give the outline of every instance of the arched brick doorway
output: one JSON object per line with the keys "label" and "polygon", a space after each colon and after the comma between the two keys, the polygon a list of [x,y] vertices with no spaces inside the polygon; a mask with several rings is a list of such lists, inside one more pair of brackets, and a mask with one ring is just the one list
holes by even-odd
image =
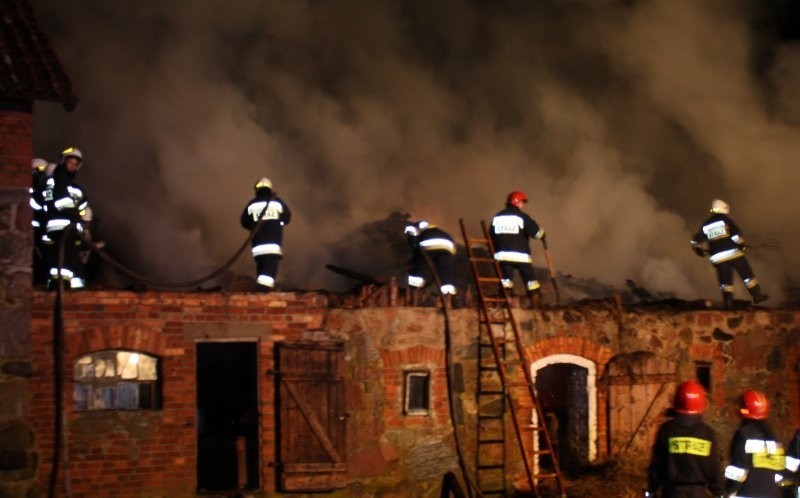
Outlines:
{"label": "arched brick doorway", "polygon": [[[557,445],[557,455],[562,466],[578,466],[595,460],[597,456],[597,366],[595,362],[581,356],[569,354],[554,354],[535,361],[530,365],[531,373],[543,411],[549,417],[551,426],[557,421],[558,429],[551,427],[551,437]],[[535,449],[539,447],[539,441],[534,439],[533,444]]]}

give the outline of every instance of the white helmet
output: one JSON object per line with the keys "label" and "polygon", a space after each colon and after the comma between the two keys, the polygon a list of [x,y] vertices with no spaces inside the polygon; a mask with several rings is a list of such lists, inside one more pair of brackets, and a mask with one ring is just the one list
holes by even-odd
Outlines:
{"label": "white helmet", "polygon": [[45,159],[39,158],[34,158],[32,161],[32,170],[36,171],[43,172],[47,169],[48,163]]}
{"label": "white helmet", "polygon": [[266,177],[263,177],[257,181],[254,187],[257,190],[263,188],[267,188],[271,190],[273,187],[273,185],[270,179]]}
{"label": "white helmet", "polygon": [[79,161],[79,166],[83,161],[83,157],[81,152],[78,148],[72,147],[68,147],[61,152],[60,162],[63,164],[68,157],[76,157]]}
{"label": "white helmet", "polygon": [[730,214],[730,208],[728,204],[724,201],[720,199],[713,199],[711,207],[711,212],[713,213]]}

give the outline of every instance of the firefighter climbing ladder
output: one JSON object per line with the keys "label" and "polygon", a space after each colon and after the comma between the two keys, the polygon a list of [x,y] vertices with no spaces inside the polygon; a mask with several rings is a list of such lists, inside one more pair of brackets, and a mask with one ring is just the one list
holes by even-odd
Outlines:
{"label": "firefighter climbing ladder", "polygon": [[[555,492],[557,496],[566,497],[565,487],[551,439],[545,425],[545,418],[536,396],[533,380],[522,346],[518,325],[513,314],[509,292],[501,284],[499,266],[493,257],[494,250],[485,222],[481,221],[482,237],[469,237],[463,219],[460,224],[477,291],[479,314],[477,407],[476,485],[484,496],[506,496],[506,465],[507,459],[506,414],[510,415],[517,445],[523,458],[525,474],[533,497],[545,496],[543,483],[549,481],[556,486],[546,488]],[[523,419],[520,410],[524,406],[531,406],[535,412],[534,421],[530,425]],[[547,457],[552,468],[543,469],[542,457]],[[525,445],[525,438],[535,439],[539,442]],[[524,376],[517,371],[522,370]]]}

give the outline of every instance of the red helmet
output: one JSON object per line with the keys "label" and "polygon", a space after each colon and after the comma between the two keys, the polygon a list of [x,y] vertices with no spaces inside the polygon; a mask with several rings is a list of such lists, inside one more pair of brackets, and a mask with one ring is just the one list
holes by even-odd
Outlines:
{"label": "red helmet", "polygon": [[523,204],[528,201],[526,194],[520,191],[512,191],[508,196],[507,200],[507,204],[516,206],[521,208]]}
{"label": "red helmet", "polygon": [[691,380],[683,382],[679,385],[675,393],[674,404],[674,410],[679,413],[688,414],[702,414],[705,410],[707,406],[707,401],[705,389],[697,381]]}
{"label": "red helmet", "polygon": [[741,397],[739,413],[743,418],[755,420],[762,420],[767,418],[769,413],[769,402],[765,395],[761,392],[752,389],[744,392]]}

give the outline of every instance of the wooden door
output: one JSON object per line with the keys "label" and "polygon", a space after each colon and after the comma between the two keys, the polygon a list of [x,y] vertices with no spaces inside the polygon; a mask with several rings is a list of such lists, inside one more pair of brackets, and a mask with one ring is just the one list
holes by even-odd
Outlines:
{"label": "wooden door", "polygon": [[342,343],[278,343],[276,356],[278,423],[278,457],[279,485],[282,491],[300,492],[326,491],[346,487],[346,475],[345,427],[346,421],[344,386],[342,374],[344,365],[344,351]]}
{"label": "wooden door", "polygon": [[608,389],[609,452],[613,455],[626,452],[649,454],[659,425],[666,419],[667,410],[671,407],[676,381],[676,366],[673,361],[659,357],[647,352],[638,352],[616,356],[609,362],[604,382]]}

